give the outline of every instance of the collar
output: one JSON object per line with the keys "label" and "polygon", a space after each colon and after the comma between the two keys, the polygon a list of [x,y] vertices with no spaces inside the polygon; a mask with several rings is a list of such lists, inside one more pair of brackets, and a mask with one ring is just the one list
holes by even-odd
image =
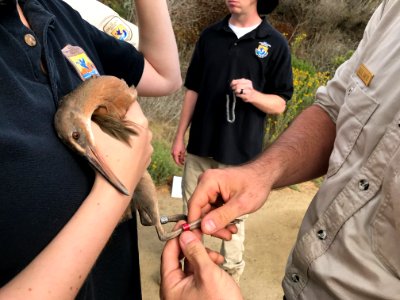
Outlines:
{"label": "collar", "polygon": [[[268,21],[266,16],[261,16],[262,21],[258,27],[246,35],[247,36],[254,38],[264,38],[270,34],[272,30],[272,28]],[[231,16],[229,13],[223,20],[216,24],[215,30],[222,30],[228,32],[232,32],[231,28],[229,26],[229,20]]]}
{"label": "collar", "polygon": [[18,0],[31,27],[33,31],[39,34],[43,31],[43,29],[49,25],[53,25],[56,19],[54,15],[50,12],[46,4],[46,1],[34,0]]}

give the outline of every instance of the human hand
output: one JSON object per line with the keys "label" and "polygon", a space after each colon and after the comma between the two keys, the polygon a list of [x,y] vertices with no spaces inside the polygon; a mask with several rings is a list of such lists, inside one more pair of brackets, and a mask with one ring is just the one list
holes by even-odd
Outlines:
{"label": "human hand", "polygon": [[177,137],[172,145],[171,154],[175,162],[178,166],[180,166],[184,165],[185,161],[186,150],[185,145],[183,139],[181,139]]}
{"label": "human hand", "polygon": [[236,96],[241,98],[244,102],[252,102],[256,94],[258,93],[253,87],[252,81],[248,79],[243,78],[239,79],[233,79],[230,85],[232,89]]}
{"label": "human hand", "polygon": [[[179,238],[174,239],[167,242],[163,250],[161,266],[161,279],[160,298],[165,300],[172,299],[176,300],[179,299],[243,299],[239,288],[230,275],[217,265],[223,262],[223,257],[214,252],[207,253],[199,238],[192,232],[188,231],[181,234]],[[185,258],[185,269],[182,270],[180,262],[182,251]]]}
{"label": "human hand", "polygon": [[[238,167],[218,169],[212,169],[208,170],[201,175],[199,182],[188,204],[189,210],[188,221],[191,222],[202,217],[201,229],[203,233],[226,239],[230,238],[232,231],[231,225],[227,226],[228,223],[242,215],[253,212],[260,208],[265,202],[272,187],[272,183],[268,181],[269,177],[264,175],[263,166],[256,168],[252,163]],[[221,201],[225,204],[216,208],[216,204]]]}
{"label": "human hand", "polygon": [[[148,127],[148,121],[142,111],[138,102],[134,102],[130,107],[125,116],[125,119],[134,123],[133,126],[137,134],[130,137],[130,146],[123,143],[103,132],[96,124],[92,122],[93,131],[96,143],[96,147],[106,161],[107,165],[128,190],[131,196],[136,185],[149,165],[151,160],[151,155],[153,150],[151,143],[152,134]],[[97,172],[96,181],[103,183],[106,180]]]}

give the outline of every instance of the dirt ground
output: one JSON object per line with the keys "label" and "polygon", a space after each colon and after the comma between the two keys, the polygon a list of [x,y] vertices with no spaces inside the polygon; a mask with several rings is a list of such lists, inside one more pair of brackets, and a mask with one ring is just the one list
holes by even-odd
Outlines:
{"label": "dirt ground", "polygon": [[[294,187],[273,191],[264,207],[249,217],[246,222],[245,257],[246,267],[240,281],[240,285],[244,298],[248,300],[281,300],[283,295],[281,287],[281,283],[287,258],[296,237],[299,225],[310,201],[317,191],[315,184],[311,182],[307,182]],[[154,300],[159,299],[159,272],[160,258],[164,243],[159,241],[154,228],[139,226],[139,240],[143,300]],[[182,208],[182,199],[171,198],[169,189],[165,187],[158,190],[161,214],[165,215],[179,213]],[[210,248],[218,250],[221,242],[214,238],[207,238],[206,243]]]}

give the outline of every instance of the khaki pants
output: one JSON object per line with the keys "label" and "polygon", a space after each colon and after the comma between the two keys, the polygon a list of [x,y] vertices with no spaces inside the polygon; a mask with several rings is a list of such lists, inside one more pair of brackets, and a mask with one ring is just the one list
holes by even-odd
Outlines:
{"label": "khaki pants", "polygon": [[[222,268],[228,272],[238,283],[240,276],[243,272],[245,265],[243,257],[244,250],[245,230],[245,219],[249,216],[247,215],[240,217],[243,221],[237,224],[238,229],[238,233],[233,235],[231,241],[222,241],[221,249],[220,252],[225,258]],[[212,169],[228,167],[228,165],[222,164],[210,158],[187,154],[184,169],[182,183],[183,209],[184,213],[187,213],[187,204],[196,187],[198,181],[198,177],[205,171],[208,169]]]}

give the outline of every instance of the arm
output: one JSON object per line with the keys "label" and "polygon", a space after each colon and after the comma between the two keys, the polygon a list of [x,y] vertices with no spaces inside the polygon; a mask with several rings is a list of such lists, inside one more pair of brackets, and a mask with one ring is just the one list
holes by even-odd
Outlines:
{"label": "arm", "polygon": [[[243,214],[255,211],[262,206],[272,188],[306,180],[325,172],[335,135],[335,126],[327,114],[319,106],[313,106],[303,112],[277,142],[266,151],[257,160],[242,166],[223,169],[207,170],[203,175],[189,203],[189,222],[201,217],[202,213],[208,213],[203,219],[201,228],[204,233],[228,237],[232,234],[227,229],[223,229],[230,221]],[[227,299],[242,299],[239,288],[228,275],[216,265],[220,258],[211,252],[207,255],[207,251],[193,232],[185,232],[178,238],[168,242],[163,251],[161,268],[162,280],[160,294],[163,299],[206,299],[210,298]],[[211,211],[210,204],[215,202],[219,196],[226,202],[223,206]],[[186,258],[184,272],[179,262],[182,255]],[[185,270],[188,261],[190,271]]]}
{"label": "arm", "polygon": [[[101,176],[97,174],[93,188],[88,196],[71,219],[50,243],[30,264],[8,283],[0,289],[0,299],[74,299],[85,279],[126,209],[130,202],[130,198],[119,193]],[[136,185],[149,163],[152,150],[150,143],[151,134],[147,127],[147,121],[142,112],[138,103],[134,103],[127,114],[127,118],[139,124],[136,129],[139,135],[133,137],[131,143],[132,147],[125,146],[102,132],[97,126],[92,126],[95,132],[97,145],[109,160],[110,166],[132,194]]]}
{"label": "arm", "polygon": [[198,96],[197,92],[191,90],[187,90],[185,94],[183,105],[181,113],[180,119],[174,141],[172,146],[171,153],[173,158],[177,165],[183,165],[185,160],[185,152],[186,154],[184,138],[186,131],[190,124],[197,101]]}
{"label": "arm", "polygon": [[[241,215],[255,211],[263,205],[272,189],[308,180],[324,174],[327,170],[329,158],[336,134],[335,125],[325,111],[318,106],[314,105],[305,110],[281,136],[278,140],[257,159],[245,165],[225,169],[209,170],[204,173],[189,203],[189,222],[194,221],[207,212],[202,221],[202,231],[207,234],[213,234],[224,227],[231,221]],[[226,202],[224,206],[214,210],[209,204],[215,202],[219,196]],[[227,234],[225,228],[221,233]]]}
{"label": "arm", "polygon": [[286,107],[286,101],[281,97],[277,95],[269,94],[265,94],[258,91],[254,89],[251,81],[247,79],[242,78],[231,81],[231,87],[236,96],[241,98],[245,102],[250,103],[263,112],[269,114],[279,114],[283,113]]}
{"label": "arm", "polygon": [[182,81],[180,70],[178,52],[166,1],[164,0],[135,0],[136,4],[138,17],[139,37],[140,42],[139,49],[144,55],[145,59],[144,71],[141,79],[137,87],[139,95],[144,96],[160,96],[172,93],[181,87]]}

